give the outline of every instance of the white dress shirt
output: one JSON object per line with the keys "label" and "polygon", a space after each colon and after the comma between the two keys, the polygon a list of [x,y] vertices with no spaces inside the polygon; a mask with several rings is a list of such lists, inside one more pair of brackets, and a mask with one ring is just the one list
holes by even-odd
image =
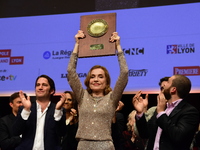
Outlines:
{"label": "white dress shirt", "polygon": [[[49,103],[45,110],[42,113],[41,107],[36,101],[37,113],[37,121],[35,137],[33,146],[32,150],[44,150],[44,131],[45,119],[48,108],[51,103],[50,101]],[[59,121],[61,118],[63,114],[62,110],[57,110],[55,109],[54,115],[54,119],[55,121]],[[23,109],[21,115],[24,120],[27,120],[29,118],[31,111],[30,112],[25,110],[26,109]]]}
{"label": "white dress shirt", "polygon": [[[45,110],[42,113],[41,107],[36,101],[37,111],[37,119],[36,130],[34,142],[32,150],[44,150],[44,129],[45,119],[48,108],[48,106],[49,106],[51,102],[49,102],[49,103]],[[31,112],[29,112],[24,109],[23,108],[21,115],[24,120],[27,120],[30,115]]]}

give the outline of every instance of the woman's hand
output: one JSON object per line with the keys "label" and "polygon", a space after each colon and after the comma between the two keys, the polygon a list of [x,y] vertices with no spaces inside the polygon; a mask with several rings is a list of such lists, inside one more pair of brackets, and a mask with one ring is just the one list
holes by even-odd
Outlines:
{"label": "woman's hand", "polygon": [[78,32],[75,36],[76,43],[79,44],[81,38],[82,39],[86,37],[83,31],[82,30],[78,30]]}
{"label": "woman's hand", "polygon": [[117,32],[113,32],[110,39],[110,42],[115,42],[116,48],[118,52],[118,53],[123,52],[123,51],[120,44],[120,37]]}
{"label": "woman's hand", "polygon": [[120,46],[120,37],[117,32],[113,32],[110,39],[110,42],[115,42],[117,47],[119,44]]}
{"label": "woman's hand", "polygon": [[73,124],[78,122],[78,117],[77,119],[78,115],[76,110],[72,108],[70,114],[69,118],[68,118],[70,122],[70,124]]}

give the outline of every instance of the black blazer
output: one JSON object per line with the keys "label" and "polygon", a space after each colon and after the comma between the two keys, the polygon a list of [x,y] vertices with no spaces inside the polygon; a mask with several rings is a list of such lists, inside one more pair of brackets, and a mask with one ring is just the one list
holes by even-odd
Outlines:
{"label": "black blazer", "polygon": [[126,126],[125,127],[125,122],[124,115],[120,112],[116,112],[116,123],[112,123],[111,129],[112,133],[111,135],[112,135],[113,142],[115,149],[116,150],[122,150],[122,141],[123,139],[122,134]]}
{"label": "black blazer", "polygon": [[[31,108],[31,113],[27,121],[22,119],[21,114],[22,108],[19,109],[19,113],[18,114],[17,119],[13,127],[13,130],[15,135],[19,135],[22,134],[22,139],[21,144],[15,149],[18,150],[32,150],[32,146],[33,147],[36,130],[37,111],[36,108],[36,102],[33,102]],[[45,150],[59,150],[61,149],[60,144],[60,139],[59,135],[57,131],[58,131],[56,127],[58,127],[57,124],[58,122],[56,121],[54,119],[55,104],[51,102],[51,103],[47,111],[44,127],[44,146]],[[62,118],[59,122],[61,122],[65,123],[65,120],[63,116]]]}
{"label": "black blazer", "polygon": [[61,147],[62,145],[62,150],[77,150],[78,142],[79,141],[75,138],[77,130],[78,130],[78,123],[76,123],[72,125],[68,124],[70,125],[65,125],[65,129],[62,129],[64,134],[62,138]]}
{"label": "black blazer", "polygon": [[12,126],[15,121],[16,117],[15,118],[14,114],[10,114],[5,116],[0,119],[0,144],[1,150],[14,150],[16,146],[20,143],[21,139],[19,136],[13,136],[12,127]]}
{"label": "black blazer", "polygon": [[153,148],[156,135],[158,126],[161,127],[162,131],[160,139],[159,146],[160,150],[189,150],[191,144],[194,137],[196,131],[197,131],[199,123],[199,114],[198,110],[194,107],[192,106],[184,100],[182,100],[174,109],[168,117],[166,114],[161,115],[157,120],[156,116],[157,114],[156,110],[155,112],[151,119],[150,119],[147,124],[144,114],[140,119],[136,121],[136,123],[139,133],[142,138],[149,138],[148,144],[147,146],[147,150],[152,150]]}

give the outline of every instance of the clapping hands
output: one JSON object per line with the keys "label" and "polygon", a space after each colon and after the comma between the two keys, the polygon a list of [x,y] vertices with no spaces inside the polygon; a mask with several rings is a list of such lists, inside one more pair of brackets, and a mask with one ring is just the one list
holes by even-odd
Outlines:
{"label": "clapping hands", "polygon": [[142,93],[142,91],[138,91],[140,92],[137,92],[135,96],[133,97],[132,101],[133,105],[137,112],[137,114],[139,114],[143,113],[147,110],[148,104],[148,95],[147,93],[144,99],[143,99],[141,95]]}

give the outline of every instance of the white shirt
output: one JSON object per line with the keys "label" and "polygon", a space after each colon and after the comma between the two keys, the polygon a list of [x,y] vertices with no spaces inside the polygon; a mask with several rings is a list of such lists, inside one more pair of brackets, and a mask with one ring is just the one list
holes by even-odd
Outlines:
{"label": "white shirt", "polygon": [[[37,121],[35,137],[33,146],[32,150],[44,150],[44,127],[46,114],[49,106],[51,102],[49,102],[49,103],[45,110],[42,113],[41,107],[36,101],[37,111]],[[63,114],[61,110],[55,110],[54,117],[55,120],[58,121],[61,119],[62,115]],[[27,120],[30,115],[31,112],[29,112],[24,109],[23,108],[21,115],[24,120]]]}

